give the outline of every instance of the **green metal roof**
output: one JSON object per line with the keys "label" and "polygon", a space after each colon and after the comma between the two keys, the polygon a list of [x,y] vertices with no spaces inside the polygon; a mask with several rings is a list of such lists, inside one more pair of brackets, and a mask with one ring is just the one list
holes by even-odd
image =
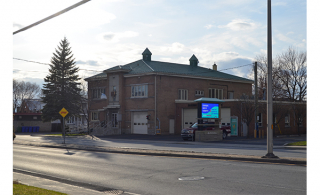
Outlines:
{"label": "green metal roof", "polygon": [[149,54],[147,55],[152,55],[152,54],[148,48],[146,48],[142,54],[142,55]]}
{"label": "green metal roof", "polygon": [[221,103],[225,102],[225,101],[215,98],[200,98],[193,101],[198,102],[212,102]]}
{"label": "green metal roof", "polygon": [[86,80],[96,79],[107,78],[107,74],[103,72],[103,73],[98,74],[84,79],[84,80],[88,81]]}
{"label": "green metal roof", "polygon": [[191,58],[190,57],[189,61],[197,61],[198,63],[198,60],[194,54],[193,54]]}
{"label": "green metal roof", "polygon": [[249,79],[244,78],[229,74],[202,67],[198,66],[193,66],[181,64],[164,62],[156,61],[149,61],[140,60],[121,66],[115,66],[109,69],[105,70],[105,73],[124,70],[128,70],[127,75],[133,75],[149,73],[159,73],[175,75],[181,75],[199,77],[213,78],[225,80],[232,80],[239,81],[248,82],[252,83],[253,81]]}
{"label": "green metal roof", "polygon": [[[174,63],[155,61],[146,61],[142,59],[122,66],[118,65],[108,69],[104,71],[104,73],[99,74],[92,77],[86,79],[97,78],[102,78],[108,76],[105,74],[112,72],[116,72],[118,71],[125,72],[125,75],[133,75],[150,74],[154,73],[157,74],[180,75],[213,79],[230,80],[253,83],[253,80],[248,79],[229,74],[210,69],[198,66],[190,66],[192,65]],[[143,53],[144,54],[152,54],[147,47]],[[198,60],[194,55],[189,60]]]}

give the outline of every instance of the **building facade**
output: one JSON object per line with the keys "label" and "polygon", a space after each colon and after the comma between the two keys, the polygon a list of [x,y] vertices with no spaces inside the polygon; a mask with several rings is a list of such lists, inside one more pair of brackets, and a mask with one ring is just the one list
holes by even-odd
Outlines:
{"label": "building facade", "polygon": [[[197,104],[193,101],[202,97],[216,98],[224,100],[231,100],[235,99],[243,94],[251,95],[253,81],[251,80],[217,71],[217,66],[215,65],[210,69],[198,66],[198,60],[195,55],[191,57],[188,64],[182,64],[154,61],[151,58],[152,54],[148,48],[142,53],[142,59],[122,66],[116,66],[106,70],[102,73],[85,79],[88,83],[88,102],[90,121],[92,123],[98,123],[99,127],[106,125],[110,134],[156,134],[157,129],[161,129],[161,134],[180,134],[182,128],[189,127],[192,123],[197,122],[197,118],[196,114]],[[226,124],[230,123],[230,119],[232,106],[226,104],[222,109],[222,122]]]}

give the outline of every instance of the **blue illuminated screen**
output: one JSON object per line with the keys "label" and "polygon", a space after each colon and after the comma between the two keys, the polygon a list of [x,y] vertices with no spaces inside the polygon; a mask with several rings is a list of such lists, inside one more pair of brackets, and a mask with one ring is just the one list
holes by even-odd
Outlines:
{"label": "blue illuminated screen", "polygon": [[201,111],[201,113],[202,117],[200,118],[219,118],[219,104],[209,103],[202,103],[201,108],[202,106]]}

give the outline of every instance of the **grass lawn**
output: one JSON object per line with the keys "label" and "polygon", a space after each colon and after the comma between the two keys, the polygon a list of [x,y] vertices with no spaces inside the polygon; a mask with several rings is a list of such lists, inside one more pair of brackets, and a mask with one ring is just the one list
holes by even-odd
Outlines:
{"label": "grass lawn", "polygon": [[298,142],[290,143],[286,146],[306,146],[307,145],[306,141],[300,141]]}
{"label": "grass lawn", "polygon": [[13,184],[13,195],[67,195],[67,194],[54,191],[50,190],[48,190],[31,186],[24,185],[14,181]]}

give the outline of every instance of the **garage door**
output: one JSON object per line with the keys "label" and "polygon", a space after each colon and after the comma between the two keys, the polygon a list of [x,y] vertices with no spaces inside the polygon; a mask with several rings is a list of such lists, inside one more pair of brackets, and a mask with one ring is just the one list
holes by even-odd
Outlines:
{"label": "garage door", "polygon": [[230,108],[221,108],[221,119],[222,117],[221,121],[222,125],[230,125],[230,115],[231,111]]}
{"label": "garage door", "polygon": [[197,109],[183,109],[183,123],[182,127],[185,128],[186,128],[190,127],[193,123],[197,122]]}
{"label": "garage door", "polygon": [[148,120],[146,119],[147,113],[148,112],[133,112],[133,134],[146,134],[148,133],[148,129],[147,124]]}

